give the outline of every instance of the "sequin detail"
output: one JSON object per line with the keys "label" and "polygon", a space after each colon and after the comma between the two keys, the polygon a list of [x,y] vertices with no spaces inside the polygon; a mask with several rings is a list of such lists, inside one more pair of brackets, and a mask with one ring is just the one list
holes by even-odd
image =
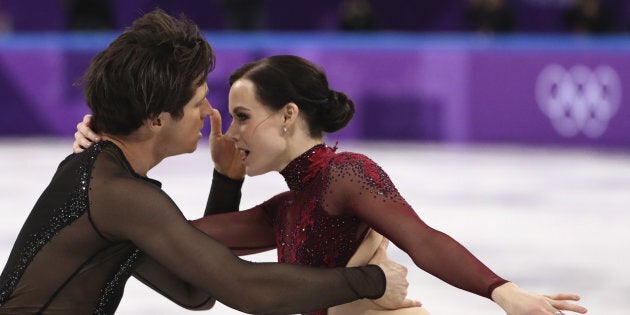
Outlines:
{"label": "sequin detail", "polygon": [[[0,293],[0,305],[10,300],[26,270],[45,245],[54,241],[54,239],[64,228],[76,223],[77,219],[86,214],[90,206],[89,201],[90,182],[95,161],[101,152],[107,149],[116,149],[124,161],[124,157],[117,147],[110,142],[102,142],[94,145],[84,152],[71,176],[76,183],[69,194],[66,201],[58,200],[64,205],[57,208],[48,208],[36,205],[33,211],[41,210],[30,215],[35,219],[41,219],[41,221],[30,221],[30,216],[18,238],[23,240],[15,249],[10,258],[13,262],[8,263],[6,268],[2,275],[2,286]],[[96,305],[91,313],[98,314],[114,314],[122,296],[125,283],[132,273],[142,254],[131,242],[127,242],[123,244],[126,248],[126,254],[108,279],[106,284],[101,288]],[[48,301],[42,301],[43,309],[38,311],[43,312],[54,300],[57,294],[53,292]],[[66,282],[58,288],[57,292],[62,292],[68,282]],[[62,168],[66,160],[59,166]],[[33,230],[23,230],[27,227]]]}
{"label": "sequin detail", "polygon": [[88,158],[84,159],[77,171],[80,178],[79,184],[74,189],[68,202],[62,207],[53,210],[49,222],[41,227],[39,231],[29,235],[21,252],[16,268],[11,273],[5,286],[0,293],[0,304],[4,303],[12,294],[19,280],[28,266],[36,255],[51,239],[56,233],[73,222],[86,212],[88,205],[88,197],[87,193],[89,185],[89,172],[96,157],[101,150],[99,146],[95,146]]}
{"label": "sequin detail", "polygon": [[135,249],[129,256],[126,261],[122,263],[118,271],[110,281],[106,285],[101,292],[101,296],[94,312],[95,315],[105,315],[114,314],[122,297],[124,287],[128,279],[129,279],[143,254],[139,249]]}
{"label": "sequin detail", "polygon": [[[359,218],[352,214],[332,215],[325,211],[328,196],[334,195],[333,189],[336,181],[350,179],[353,185],[360,185],[362,191],[366,195],[358,197],[398,201],[402,199],[389,179],[379,166],[363,155],[348,152],[336,153],[336,146],[331,148],[319,143],[289,163],[281,173],[288,185],[292,195],[283,201],[275,212],[274,226],[278,251],[278,261],[320,267],[336,267],[345,266],[357,248],[365,230],[365,226]],[[314,315],[326,315],[326,309],[307,314]],[[343,198],[353,198],[348,195]]]}

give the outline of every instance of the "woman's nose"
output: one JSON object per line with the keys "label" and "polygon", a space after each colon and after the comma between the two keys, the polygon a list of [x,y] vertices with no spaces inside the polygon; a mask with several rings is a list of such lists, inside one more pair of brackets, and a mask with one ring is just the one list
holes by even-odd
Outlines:
{"label": "woman's nose", "polygon": [[228,129],[225,134],[228,138],[234,140],[232,141],[237,141],[238,139],[236,131],[236,129],[233,123],[231,123]]}

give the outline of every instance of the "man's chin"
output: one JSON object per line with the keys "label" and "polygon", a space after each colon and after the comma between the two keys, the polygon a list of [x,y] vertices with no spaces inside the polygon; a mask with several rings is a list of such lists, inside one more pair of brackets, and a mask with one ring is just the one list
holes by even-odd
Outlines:
{"label": "man's chin", "polygon": [[182,152],[175,154],[178,155],[185,154],[189,154],[195,152],[198,146],[198,144],[197,142],[193,144],[187,149],[183,149]]}
{"label": "man's chin", "polygon": [[192,147],[190,151],[186,152],[187,153],[193,153],[198,147],[198,142],[196,142]]}

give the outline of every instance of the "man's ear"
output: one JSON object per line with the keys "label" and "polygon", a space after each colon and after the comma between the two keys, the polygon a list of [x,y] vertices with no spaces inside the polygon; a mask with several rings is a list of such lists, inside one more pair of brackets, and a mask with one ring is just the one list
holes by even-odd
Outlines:
{"label": "man's ear", "polygon": [[160,128],[162,125],[162,114],[160,114],[155,116],[147,118],[147,123],[148,127],[152,129],[156,128]]}

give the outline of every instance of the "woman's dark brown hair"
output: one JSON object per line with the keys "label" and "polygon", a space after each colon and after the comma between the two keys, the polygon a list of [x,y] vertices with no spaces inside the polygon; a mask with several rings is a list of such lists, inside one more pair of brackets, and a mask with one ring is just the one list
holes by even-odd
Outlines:
{"label": "woman's dark brown hair", "polygon": [[291,55],[277,55],[246,64],[232,73],[229,80],[230,85],[240,79],[247,79],[253,82],[256,90],[256,96],[261,103],[275,110],[279,110],[292,101],[297,105],[304,117],[309,127],[309,134],[314,137],[321,137],[323,132],[335,132],[345,127],[352,118],[355,112],[354,103],[344,93],[330,89],[325,72],[318,66],[303,58]]}

